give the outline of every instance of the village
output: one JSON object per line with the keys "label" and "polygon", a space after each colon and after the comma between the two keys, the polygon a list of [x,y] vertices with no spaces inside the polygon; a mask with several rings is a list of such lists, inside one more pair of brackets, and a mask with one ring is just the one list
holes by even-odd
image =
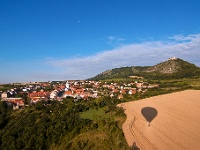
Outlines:
{"label": "village", "polygon": [[65,98],[72,98],[75,102],[80,100],[80,99],[84,100],[93,99],[105,96],[112,98],[122,99],[126,96],[133,96],[137,93],[144,92],[151,88],[156,88],[160,86],[157,84],[150,84],[146,82],[141,81],[121,82],[106,82],[82,80],[71,80],[67,81],[63,81],[41,82],[37,82],[23,83],[13,84],[11,89],[4,91],[0,91],[1,101],[6,101],[7,105],[12,106],[14,110],[16,109],[20,109],[43,100],[45,101],[52,100],[61,101]]}

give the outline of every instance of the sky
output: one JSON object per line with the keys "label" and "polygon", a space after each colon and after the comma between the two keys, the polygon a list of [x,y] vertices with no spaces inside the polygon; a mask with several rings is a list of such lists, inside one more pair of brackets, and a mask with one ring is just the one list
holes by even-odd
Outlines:
{"label": "sky", "polygon": [[130,66],[150,66],[165,61],[169,58],[175,56],[190,62],[200,67],[200,0],[95,0],[0,0],[0,66],[1,70],[0,75],[0,84],[5,83],[44,81],[82,79],[87,79],[107,70],[119,67]]}

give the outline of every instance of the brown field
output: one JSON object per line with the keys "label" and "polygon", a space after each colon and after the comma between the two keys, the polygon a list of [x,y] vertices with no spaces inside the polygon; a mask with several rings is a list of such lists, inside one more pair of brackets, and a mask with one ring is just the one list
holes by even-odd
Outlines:
{"label": "brown field", "polygon": [[190,150],[200,150],[200,90],[187,90],[185,91],[153,97],[137,101],[119,104],[119,106],[124,107],[127,118],[123,126],[123,130],[124,134],[129,146],[132,146],[134,142],[139,149],[149,150],[155,149],[162,150],[181,150],[185,149]]}

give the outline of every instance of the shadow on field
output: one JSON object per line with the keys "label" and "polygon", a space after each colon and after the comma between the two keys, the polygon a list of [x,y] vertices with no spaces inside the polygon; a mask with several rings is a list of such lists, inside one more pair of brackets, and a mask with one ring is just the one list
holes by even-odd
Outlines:
{"label": "shadow on field", "polygon": [[135,141],[132,146],[131,150],[140,150],[140,148],[136,145]]}
{"label": "shadow on field", "polygon": [[158,113],[156,109],[152,107],[144,107],[143,109],[142,107],[141,113],[148,123],[149,123],[148,126],[150,126],[151,121],[156,117]]}

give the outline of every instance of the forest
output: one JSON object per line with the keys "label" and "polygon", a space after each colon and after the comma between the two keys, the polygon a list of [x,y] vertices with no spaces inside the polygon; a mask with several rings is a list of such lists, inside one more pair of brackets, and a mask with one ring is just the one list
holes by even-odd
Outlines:
{"label": "forest", "polygon": [[[36,150],[55,149],[123,149],[130,149],[127,144],[121,129],[122,124],[125,120],[125,116],[123,110],[119,108],[114,105],[120,102],[119,100],[115,99],[109,101],[105,98],[101,98],[97,100],[90,100],[86,101],[82,100],[78,102],[74,102],[72,98],[65,98],[62,102],[54,101],[41,101],[37,103],[20,110],[13,110],[4,102],[0,101],[0,149],[4,150],[38,149]],[[100,119],[96,119],[100,116],[91,117],[87,117],[87,113],[91,115],[90,110],[93,110],[101,116],[107,116]],[[85,113],[86,115],[82,114]]]}

